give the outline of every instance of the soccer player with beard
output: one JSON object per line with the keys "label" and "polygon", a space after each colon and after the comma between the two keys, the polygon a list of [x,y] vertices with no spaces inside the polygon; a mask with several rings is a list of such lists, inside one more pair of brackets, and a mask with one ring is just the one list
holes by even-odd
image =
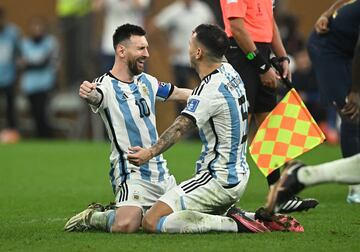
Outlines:
{"label": "soccer player with beard", "polygon": [[201,24],[195,28],[189,42],[189,55],[191,65],[196,71],[202,80],[198,87],[194,89],[188,100],[187,106],[170,126],[150,148],[142,148],[138,146],[131,147],[128,156],[129,162],[140,167],[168,149],[190,130],[198,128],[203,145],[200,157],[195,166],[196,173],[191,179],[187,180],[165,193],[150,209],[145,215],[142,222],[143,229],[148,232],[179,233],[200,233],[212,231],[233,232],[248,232],[255,233],[273,231],[286,231],[302,232],[304,228],[291,217],[281,215],[272,217],[265,221],[256,221],[254,213],[245,212],[232,206],[238,202],[244,193],[248,180],[250,172],[246,159],[248,104],[243,83],[239,75],[230,64],[222,62],[229,43],[226,33],[218,26],[207,24]]}
{"label": "soccer player with beard", "polygon": [[89,103],[93,111],[100,114],[106,127],[111,143],[110,168],[110,177],[116,201],[116,209],[104,211],[103,207],[99,204],[91,204],[87,209],[71,218],[65,225],[65,231],[84,231],[90,229],[103,230],[109,232],[120,232],[127,233],[134,232],[139,229],[144,211],[153,205],[159,197],[177,184],[174,178],[168,171],[166,161],[162,155],[155,156],[145,164],[138,167],[128,162],[127,157],[127,151],[130,146],[141,146],[147,149],[158,140],[155,117],[155,100],[165,101],[170,100],[186,101],[192,90],[178,88],[169,83],[160,82],[154,77],[143,72],[145,62],[149,56],[148,45],[143,28],[130,24],[125,24],[117,28],[113,36],[113,44],[115,52],[115,62],[111,70],[98,78],[92,83],[85,81],[80,86],[79,95]]}

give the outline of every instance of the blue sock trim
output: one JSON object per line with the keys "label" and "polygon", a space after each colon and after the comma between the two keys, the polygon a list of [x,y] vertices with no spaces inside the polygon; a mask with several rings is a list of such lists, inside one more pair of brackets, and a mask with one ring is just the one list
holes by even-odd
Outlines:
{"label": "blue sock trim", "polygon": [[111,228],[115,220],[115,210],[109,210],[109,212],[106,217],[106,230],[109,232],[111,232]]}
{"label": "blue sock trim", "polygon": [[160,218],[156,228],[156,231],[159,233],[163,231],[161,231],[162,229],[163,223],[164,223],[167,216],[164,216]]}
{"label": "blue sock trim", "polygon": [[180,196],[180,202],[182,210],[186,210],[185,202],[184,201],[183,196]]}

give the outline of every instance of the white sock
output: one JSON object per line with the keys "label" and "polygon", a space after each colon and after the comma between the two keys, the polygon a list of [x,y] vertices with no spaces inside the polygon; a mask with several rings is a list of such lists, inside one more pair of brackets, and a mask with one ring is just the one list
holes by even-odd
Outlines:
{"label": "white sock", "polygon": [[104,231],[111,232],[111,227],[115,220],[115,210],[107,210],[109,211],[101,212],[94,212],[91,217],[90,220],[90,226],[98,230],[102,230]]}
{"label": "white sock", "polygon": [[159,221],[157,228],[157,232],[170,233],[202,233],[212,231],[237,232],[238,230],[236,222],[231,218],[224,216],[207,214],[199,212],[188,210],[183,211],[175,212],[167,216],[162,217]]}
{"label": "white sock", "polygon": [[255,213],[253,212],[244,212],[244,215],[249,218],[255,221]]}
{"label": "white sock", "polygon": [[308,166],[301,168],[298,172],[298,178],[300,182],[307,186],[324,183],[333,182],[348,184],[360,184],[360,154],[357,155],[347,158],[340,159],[335,161],[329,162],[323,164],[312,166]]}
{"label": "white sock", "polygon": [[353,185],[349,186],[349,195],[358,194],[360,194],[360,184],[356,184],[358,185]]}

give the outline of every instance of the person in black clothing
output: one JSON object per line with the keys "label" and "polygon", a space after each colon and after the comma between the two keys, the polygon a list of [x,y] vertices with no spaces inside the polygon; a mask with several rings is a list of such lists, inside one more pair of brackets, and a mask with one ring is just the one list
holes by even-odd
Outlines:
{"label": "person in black clothing", "polygon": [[[328,104],[335,104],[341,117],[341,126],[340,130],[342,157],[350,157],[360,152],[360,128],[358,116],[359,107],[355,105],[359,103],[359,76],[360,67],[358,63],[359,59],[354,57],[356,45],[359,41],[360,21],[360,1],[356,0],[337,0],[333,5],[320,16],[315,25],[315,29],[310,36],[308,44],[309,55],[312,60],[322,99]],[[347,199],[348,203],[360,203],[360,185],[350,187],[350,192]],[[352,75],[356,76],[352,80]]]}

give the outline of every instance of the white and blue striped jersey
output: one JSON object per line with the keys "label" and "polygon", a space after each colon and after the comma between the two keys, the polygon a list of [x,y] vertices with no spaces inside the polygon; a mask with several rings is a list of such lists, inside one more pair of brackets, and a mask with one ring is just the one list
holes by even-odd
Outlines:
{"label": "white and blue striped jersey", "polygon": [[202,143],[202,150],[200,157],[196,163],[196,173],[208,172],[224,186],[234,186],[240,182],[239,175],[249,172],[248,165],[246,161],[247,137],[248,128],[247,123],[248,103],[246,97],[244,85],[239,75],[229,63],[223,63],[222,66],[204,78],[198,87],[194,89],[188,100],[186,108],[182,111],[182,115],[189,117],[197,125]]}
{"label": "white and blue striped jersey", "polygon": [[160,155],[153,158],[147,163],[138,167],[133,165],[128,162],[127,157],[128,146],[139,146],[148,148],[157,142],[158,138],[158,134],[156,129],[155,106],[155,100],[165,101],[171,94],[174,88],[172,84],[160,82],[154,77],[145,73],[135,76],[134,81],[130,83],[122,82],[110,73],[107,73],[93,81],[97,84],[97,90],[102,93],[103,97],[99,107],[91,106],[94,112],[100,114],[106,126],[111,143],[111,153],[110,158],[111,168],[109,173],[112,185],[114,190],[123,182],[128,179],[137,178],[152,182],[158,182],[168,178],[170,174],[167,168],[166,160]]}

